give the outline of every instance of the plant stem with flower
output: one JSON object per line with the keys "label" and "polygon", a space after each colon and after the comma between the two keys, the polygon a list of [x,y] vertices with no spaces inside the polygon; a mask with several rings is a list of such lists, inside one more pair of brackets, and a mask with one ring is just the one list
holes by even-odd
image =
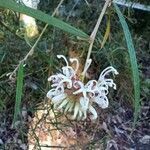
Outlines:
{"label": "plant stem with flower", "polygon": [[116,85],[113,81],[113,79],[106,78],[107,75],[112,72],[112,73],[116,75],[118,74],[117,70],[110,66],[103,70],[101,74],[100,75],[98,80],[89,80],[85,85],[84,81],[85,75],[88,69],[92,62],[92,58],[91,60],[90,57],[92,50],[93,45],[96,35],[98,28],[105,13],[106,9],[109,5],[110,4],[110,0],[106,0],[105,4],[99,17],[96,25],[91,35],[91,40],[89,48],[88,53],[83,72],[79,75],[78,76],[77,72],[79,68],[79,63],[78,59],[74,58],[70,58],[70,63],[76,63],[76,65],[75,69],[72,68],[64,55],[57,55],[58,59],[59,59],[63,58],[66,64],[66,66],[62,67],[61,72],[56,74],[49,77],[48,81],[52,82],[52,86],[51,84],[52,89],[47,93],[47,97],[51,100],[54,105],[54,108],[58,110],[64,111],[64,113],[72,114],[71,115],[71,119],[75,119],[82,120],[86,119],[88,114],[90,114],[90,118],[93,120],[97,118],[98,117],[97,112],[93,105],[94,103],[99,104],[97,105],[103,109],[104,109],[108,107],[109,103],[107,96],[109,92],[109,87],[116,89]]}
{"label": "plant stem with flower", "polygon": [[[72,63],[76,63],[76,65],[75,69],[72,68],[66,58],[62,55],[58,55],[56,56],[60,59],[64,59],[66,66],[62,67],[61,72],[54,75],[53,75],[48,78],[48,81],[52,82],[51,87],[53,88],[47,93],[47,97],[51,100],[54,105],[54,108],[61,111],[64,111],[64,113],[72,114],[71,119],[75,120],[73,119],[83,120],[87,118],[87,114],[91,114],[90,117],[92,119],[96,119],[97,117],[97,113],[93,105],[95,103],[97,103],[99,107],[103,108],[103,109],[108,107],[109,103],[107,96],[109,92],[109,87],[116,89],[116,85],[113,81],[112,79],[109,79],[105,77],[111,72],[117,75],[118,73],[116,69],[115,69],[111,66],[104,69],[100,75],[98,80],[89,80],[86,84],[82,81],[77,73],[79,67],[79,63],[77,59],[75,58],[71,58],[70,61]],[[90,65],[89,63],[88,68]],[[88,69],[87,67],[86,70]]]}

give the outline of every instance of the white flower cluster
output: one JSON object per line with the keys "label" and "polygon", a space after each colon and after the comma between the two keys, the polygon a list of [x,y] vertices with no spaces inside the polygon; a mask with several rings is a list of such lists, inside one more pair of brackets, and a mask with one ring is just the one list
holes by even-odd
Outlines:
{"label": "white flower cluster", "polygon": [[[106,76],[107,75],[111,72],[117,75],[118,73],[116,69],[115,69],[111,66],[103,70],[99,77],[98,81],[94,80],[90,80],[85,85],[81,80],[77,74],[77,71],[79,67],[79,63],[77,59],[75,58],[71,58],[70,61],[72,63],[76,62],[76,69],[73,69],[69,64],[65,56],[61,55],[57,55],[58,59],[62,58],[66,61],[66,66],[62,67],[62,72],[55,75],[50,76],[47,80],[52,82],[52,86],[51,84],[52,89],[47,93],[47,97],[51,100],[54,105],[54,108],[58,110],[64,110],[65,114],[66,112],[73,113],[71,119],[82,119],[82,120],[86,119],[87,115],[87,112],[91,114],[90,118],[92,119],[96,119],[97,117],[97,113],[95,109],[92,105],[94,104],[92,103],[96,103],[103,109],[108,107],[109,103],[107,96],[108,94],[108,88],[110,87],[114,87],[112,88],[116,89],[116,85],[113,81],[112,79],[107,79]],[[89,68],[91,61],[91,60],[88,61],[90,62],[88,66]]]}

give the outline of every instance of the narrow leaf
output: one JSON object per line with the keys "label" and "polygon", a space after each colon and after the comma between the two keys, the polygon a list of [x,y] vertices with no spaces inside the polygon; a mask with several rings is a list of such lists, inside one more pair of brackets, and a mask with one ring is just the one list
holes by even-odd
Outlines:
{"label": "narrow leaf", "polygon": [[15,123],[17,119],[20,115],[20,109],[21,103],[21,99],[23,91],[23,75],[24,77],[23,72],[23,64],[21,64],[18,70],[17,79],[16,95],[15,105],[14,118],[13,123]]}
{"label": "narrow leaf", "polygon": [[133,127],[135,127],[138,117],[140,110],[140,81],[138,68],[136,56],[135,50],[132,39],[128,26],[123,15],[120,10],[118,6],[114,3],[114,6],[118,15],[119,19],[123,29],[127,45],[128,49],[129,56],[130,58],[132,73],[133,82],[134,90],[134,120]]}
{"label": "narrow leaf", "polygon": [[103,48],[109,36],[110,32],[110,15],[108,18],[106,29],[103,40],[101,44],[101,48]]}
{"label": "narrow leaf", "polygon": [[44,22],[50,25],[52,25],[62,30],[72,34],[76,36],[78,36],[82,38],[86,38],[86,39],[90,37],[87,34],[80,30],[75,28],[68,24],[60,20],[48,15],[48,14],[43,13],[42,11],[33,9],[17,3],[12,0],[0,0],[0,7],[11,9],[11,10],[19,12],[27,15]]}

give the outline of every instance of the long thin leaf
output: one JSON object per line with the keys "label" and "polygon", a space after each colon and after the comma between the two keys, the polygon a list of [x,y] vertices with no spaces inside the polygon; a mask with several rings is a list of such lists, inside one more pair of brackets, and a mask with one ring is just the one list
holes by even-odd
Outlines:
{"label": "long thin leaf", "polygon": [[109,15],[108,19],[105,33],[103,39],[102,43],[101,44],[101,50],[103,48],[106,42],[109,37],[110,31],[110,17]]}
{"label": "long thin leaf", "polygon": [[86,38],[86,39],[90,37],[87,34],[80,30],[60,20],[50,16],[42,12],[43,11],[33,9],[20,4],[16,3],[12,0],[0,0],[0,7],[11,9],[11,10],[19,12],[27,15],[37,19],[46,23],[50,25],[52,25],[60,29],[72,34],[76,36],[78,36],[82,38]]}
{"label": "long thin leaf", "polygon": [[119,19],[123,29],[127,45],[128,49],[129,56],[130,58],[132,73],[133,80],[134,92],[134,120],[133,127],[135,127],[138,117],[140,110],[140,81],[138,68],[137,61],[136,57],[135,50],[132,39],[128,26],[123,15],[120,10],[118,6],[114,3],[114,6],[118,15]]}
{"label": "long thin leaf", "polygon": [[24,78],[23,69],[23,64],[21,64],[18,71],[17,77],[17,81],[16,94],[15,106],[14,117],[13,123],[15,123],[17,119],[20,115],[20,109],[21,103],[21,99],[23,91],[23,76]]}

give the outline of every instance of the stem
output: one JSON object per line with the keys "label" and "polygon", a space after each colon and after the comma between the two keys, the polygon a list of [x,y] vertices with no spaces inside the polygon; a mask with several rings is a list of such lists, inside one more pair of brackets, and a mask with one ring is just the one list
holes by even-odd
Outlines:
{"label": "stem", "polygon": [[85,64],[83,73],[82,74],[82,79],[84,82],[85,74],[86,72],[88,68],[87,69],[88,61],[89,60],[91,55],[92,49],[96,35],[101,22],[105,13],[107,8],[110,4],[111,0],[106,0],[102,10],[101,14],[100,14],[96,24],[93,30],[93,31],[90,36],[90,45],[88,51],[88,52]]}
{"label": "stem", "polygon": [[[35,47],[36,47],[41,38],[48,26],[48,24],[46,24],[38,38],[30,50],[25,57],[21,60],[17,66],[14,71],[6,75],[9,75],[9,78],[12,79],[14,74],[16,74],[16,72],[21,64],[25,62],[28,58],[29,56],[33,55]],[[63,2],[65,0],[61,0],[58,5],[54,11],[52,15],[52,17],[56,14],[59,8]]]}

